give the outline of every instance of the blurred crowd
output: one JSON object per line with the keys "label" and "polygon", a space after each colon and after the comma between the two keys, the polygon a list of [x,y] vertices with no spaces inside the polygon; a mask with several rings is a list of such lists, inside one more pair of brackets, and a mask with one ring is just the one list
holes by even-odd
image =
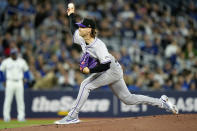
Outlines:
{"label": "blurred crowd", "polygon": [[[111,52],[121,64],[124,70],[124,77],[129,89],[134,90],[169,90],[186,91],[191,90],[195,91],[197,87],[197,2],[190,0],[185,1],[179,0],[175,0],[176,4],[169,0],[162,0],[160,1],[152,0],[76,0],[76,11],[79,16],[77,20],[87,16],[95,17],[98,30],[98,35],[106,44]],[[3,59],[9,56],[11,48],[17,47],[20,53],[19,55],[25,59],[29,66],[29,76],[24,87],[36,90],[47,89],[65,89],[70,90],[77,89],[85,77],[79,70],[79,63],[81,52],[81,48],[77,45],[72,43],[72,37],[69,30],[69,24],[66,12],[66,5],[64,0],[0,0],[0,64]],[[3,80],[0,76],[0,89],[3,89]],[[104,87],[103,89],[108,89]]]}

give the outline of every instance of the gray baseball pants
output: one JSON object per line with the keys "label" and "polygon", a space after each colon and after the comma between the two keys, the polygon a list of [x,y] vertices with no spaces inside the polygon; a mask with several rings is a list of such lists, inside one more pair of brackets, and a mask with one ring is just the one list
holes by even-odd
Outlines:
{"label": "gray baseball pants", "polygon": [[162,106],[162,102],[158,98],[154,98],[142,95],[131,94],[127,87],[123,78],[123,72],[121,67],[118,62],[115,62],[111,63],[110,67],[107,71],[90,75],[88,78],[87,78],[81,83],[79,92],[77,98],[68,115],[71,117],[75,118],[78,117],[78,114],[80,110],[83,106],[87,99],[91,90],[93,90],[102,86],[109,85],[109,86],[115,95],[124,103],[128,105],[145,104],[147,104],[160,107]]}

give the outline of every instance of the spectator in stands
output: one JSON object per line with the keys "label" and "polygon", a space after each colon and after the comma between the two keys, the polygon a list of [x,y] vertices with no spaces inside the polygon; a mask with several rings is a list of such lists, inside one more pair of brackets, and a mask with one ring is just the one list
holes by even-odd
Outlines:
{"label": "spectator in stands", "polygon": [[23,27],[22,28],[20,33],[23,40],[26,41],[34,41],[35,39],[35,31],[31,24],[32,23],[25,23]]}
{"label": "spectator in stands", "polygon": [[57,79],[58,77],[58,84],[62,89],[71,90],[72,90],[72,87],[75,86],[75,81],[73,76],[71,75],[74,75],[75,72],[73,70],[69,70],[70,67],[69,66],[67,63],[63,63],[65,64],[63,65],[59,63],[58,66],[59,73],[56,75],[58,75]]}
{"label": "spectator in stands", "polygon": [[10,33],[6,32],[2,41],[2,45],[1,43],[3,50],[4,56],[8,57],[10,53],[10,41],[12,40],[11,35]]}
{"label": "spectator in stands", "polygon": [[20,14],[25,15],[31,17],[32,21],[34,19],[33,16],[34,18],[35,10],[33,6],[32,6],[30,2],[26,0],[22,0],[22,2],[18,5],[18,9],[19,13],[22,13]]}
{"label": "spectator in stands", "polygon": [[194,75],[194,80],[191,86],[191,90],[194,91],[197,89],[197,72],[195,72]]}
{"label": "spectator in stands", "polygon": [[131,59],[132,57],[132,63],[140,63],[141,59],[141,51],[139,46],[138,43],[134,43],[129,47],[128,52],[130,56]]}
{"label": "spectator in stands", "polygon": [[56,78],[54,70],[49,70],[51,71],[48,71],[46,75],[40,79],[37,79],[34,85],[33,86],[34,91],[35,90],[40,90],[38,89],[42,90],[46,90],[55,88],[55,87],[57,84],[57,78]]}
{"label": "spectator in stands", "polygon": [[120,51],[121,51],[121,59],[119,60],[121,64],[125,67],[128,67],[126,68],[125,68],[124,72],[128,72],[127,73],[131,72],[131,68],[130,70],[131,66],[131,63],[132,61],[129,54],[128,55],[128,50],[124,47],[122,47]]}
{"label": "spectator in stands", "polygon": [[19,31],[22,25],[21,20],[19,18],[18,14],[13,14],[7,22],[6,25],[7,23],[7,32],[11,33],[11,34],[15,33],[19,33]]}
{"label": "spectator in stands", "polygon": [[176,63],[176,59],[177,55],[180,51],[180,48],[178,46],[176,41],[175,40],[171,42],[172,43],[168,45],[165,50],[165,57],[170,60],[173,65]]}
{"label": "spectator in stands", "polygon": [[[169,91],[173,89],[174,88],[172,87],[177,85],[173,85],[173,84],[172,80],[168,78],[167,80],[166,78],[164,85],[163,84],[163,88],[165,91]],[[175,88],[176,88],[177,87],[175,87]]]}
{"label": "spectator in stands", "polygon": [[186,46],[186,49],[184,50],[185,52],[186,59],[188,59],[192,60],[196,58],[197,56],[197,50],[194,46],[194,43],[191,41],[189,41]]}

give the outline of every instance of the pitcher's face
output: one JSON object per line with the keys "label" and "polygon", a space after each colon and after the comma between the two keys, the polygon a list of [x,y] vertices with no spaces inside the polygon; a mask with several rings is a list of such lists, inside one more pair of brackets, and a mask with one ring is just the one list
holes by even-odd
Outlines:
{"label": "pitcher's face", "polygon": [[91,30],[91,28],[87,28],[79,27],[79,35],[82,37],[84,37],[90,34]]}

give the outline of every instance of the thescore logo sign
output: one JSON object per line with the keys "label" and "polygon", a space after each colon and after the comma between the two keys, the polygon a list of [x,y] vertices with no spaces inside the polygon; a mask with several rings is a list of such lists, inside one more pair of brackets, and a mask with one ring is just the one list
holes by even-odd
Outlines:
{"label": "thescore logo sign", "polygon": [[[74,104],[75,99],[72,98],[74,97],[67,96],[63,96],[59,99],[54,99],[50,100],[45,97],[47,96],[42,96],[38,97],[34,97],[32,103],[32,108],[31,106],[32,112],[53,112],[64,111],[68,111],[71,109],[73,102]],[[110,105],[110,100],[106,99],[88,99],[82,109],[81,112],[104,112],[109,111]]]}
{"label": "thescore logo sign", "polygon": [[[92,92],[90,96],[84,105],[79,114],[83,117],[122,117],[152,115],[169,114],[164,110],[156,107],[145,105],[126,105],[119,100],[111,91],[98,91]],[[56,117],[60,115],[67,115],[74,103],[76,98],[75,98],[78,91],[57,91],[59,90],[39,91],[25,90],[25,101],[26,113],[27,117],[32,118]],[[176,104],[179,109],[179,113],[197,113],[197,93],[194,91],[179,92],[175,91],[164,92],[154,91],[155,92],[147,91],[140,91],[135,94],[141,94],[158,98],[163,94],[167,95],[172,103]],[[17,118],[17,108],[15,100],[12,105],[12,109],[11,116]],[[3,104],[4,96],[5,91],[0,91],[0,103]],[[0,107],[0,112],[3,112],[3,106]],[[3,113],[0,113],[0,118],[3,118]]]}

